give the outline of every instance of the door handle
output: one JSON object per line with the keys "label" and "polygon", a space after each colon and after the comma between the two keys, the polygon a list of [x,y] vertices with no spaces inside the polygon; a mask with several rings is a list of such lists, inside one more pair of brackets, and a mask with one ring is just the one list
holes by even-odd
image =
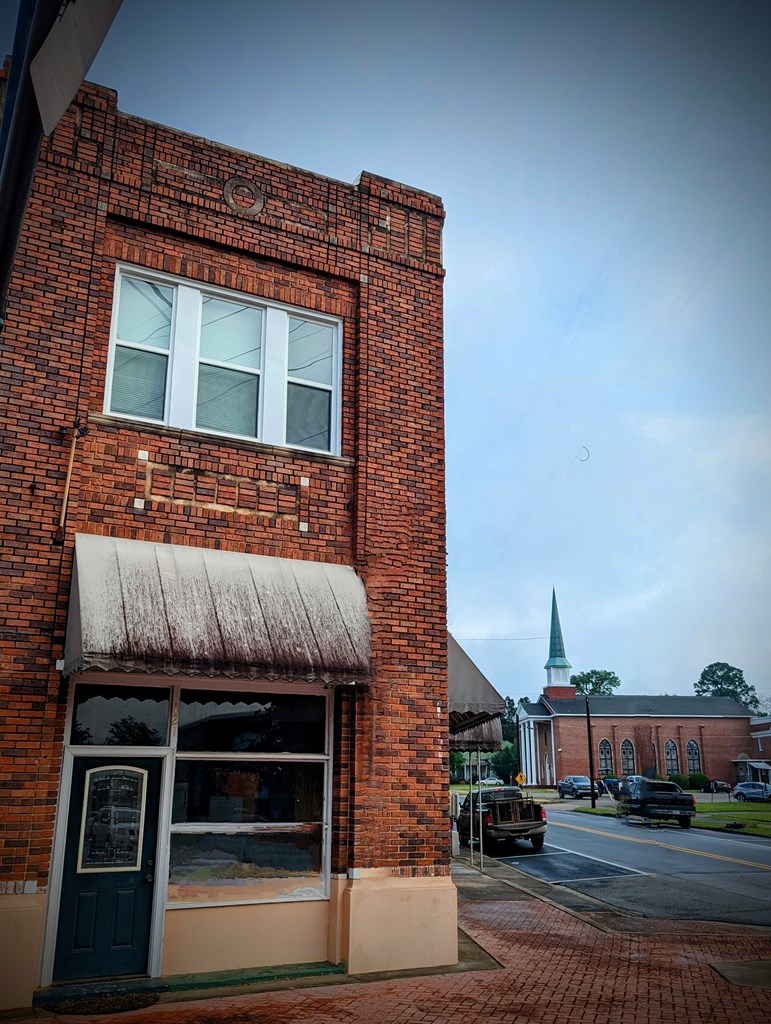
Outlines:
{"label": "door handle", "polygon": [[145,877],[144,881],[148,883],[152,883],[155,877],[151,874],[147,874]]}

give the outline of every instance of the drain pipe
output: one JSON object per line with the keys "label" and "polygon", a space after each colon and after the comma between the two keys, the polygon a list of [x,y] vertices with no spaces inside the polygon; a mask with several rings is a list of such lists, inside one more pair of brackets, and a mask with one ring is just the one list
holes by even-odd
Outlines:
{"label": "drain pipe", "polygon": [[68,501],[76,447],[78,440],[89,433],[89,428],[81,424],[77,417],[73,423],[71,444],[63,498],[59,520],[54,537],[54,544],[64,544],[64,526],[66,519]]}

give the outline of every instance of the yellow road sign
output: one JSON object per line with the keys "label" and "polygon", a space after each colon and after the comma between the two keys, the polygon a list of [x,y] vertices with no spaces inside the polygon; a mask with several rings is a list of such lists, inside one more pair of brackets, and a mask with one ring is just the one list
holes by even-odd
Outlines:
{"label": "yellow road sign", "polygon": [[515,780],[519,785],[523,785],[527,780],[526,776],[521,772],[516,775]]}

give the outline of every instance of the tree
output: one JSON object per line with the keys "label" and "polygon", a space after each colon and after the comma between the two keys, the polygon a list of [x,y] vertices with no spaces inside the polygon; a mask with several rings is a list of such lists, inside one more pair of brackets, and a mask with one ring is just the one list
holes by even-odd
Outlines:
{"label": "tree", "polygon": [[164,739],[158,731],[145,723],[139,721],[129,714],[112,723],[105,739],[106,745],[153,746],[160,745]]}
{"label": "tree", "polygon": [[695,693],[700,696],[719,696],[730,697],[742,704],[749,710],[757,715],[760,711],[760,702],[754,686],[745,681],[743,671],[726,663],[718,662],[709,665],[703,670],[699,679],[694,685]]}
{"label": "tree", "polygon": [[450,751],[450,777],[452,781],[463,777],[463,773],[465,760],[463,752],[458,751]]}
{"label": "tree", "polygon": [[505,711],[502,717],[502,732],[504,741],[517,742],[517,711],[518,703],[513,697],[505,697]]}
{"label": "tree", "polygon": [[489,762],[497,774],[503,781],[508,782],[511,776],[517,772],[517,751],[516,744],[504,741],[501,749],[490,755]]}
{"label": "tree", "polygon": [[621,685],[621,681],[614,671],[594,669],[571,676],[569,681],[576,687],[578,695],[587,695],[608,696],[613,695],[613,691]]}

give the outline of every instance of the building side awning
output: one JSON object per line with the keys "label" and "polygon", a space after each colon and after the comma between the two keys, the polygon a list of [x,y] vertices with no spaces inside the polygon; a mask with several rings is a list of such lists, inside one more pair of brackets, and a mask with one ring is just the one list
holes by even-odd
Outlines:
{"label": "building side awning", "polygon": [[370,628],[364,586],[350,566],[78,534],[76,539],[64,664],[65,677],[92,669],[134,672],[258,678],[278,678],[354,682],[370,674]]}
{"label": "building side awning", "polygon": [[752,761],[746,762],[752,767],[758,770],[763,771],[771,771],[771,764],[764,761]]}
{"label": "building side awning", "polygon": [[456,752],[483,751],[487,752],[499,750],[503,744],[502,721],[499,716],[472,727],[450,735],[449,749]]}
{"label": "building side awning", "polygon": [[503,715],[505,711],[505,701],[450,634],[448,634],[448,685],[450,734],[452,735]]}

